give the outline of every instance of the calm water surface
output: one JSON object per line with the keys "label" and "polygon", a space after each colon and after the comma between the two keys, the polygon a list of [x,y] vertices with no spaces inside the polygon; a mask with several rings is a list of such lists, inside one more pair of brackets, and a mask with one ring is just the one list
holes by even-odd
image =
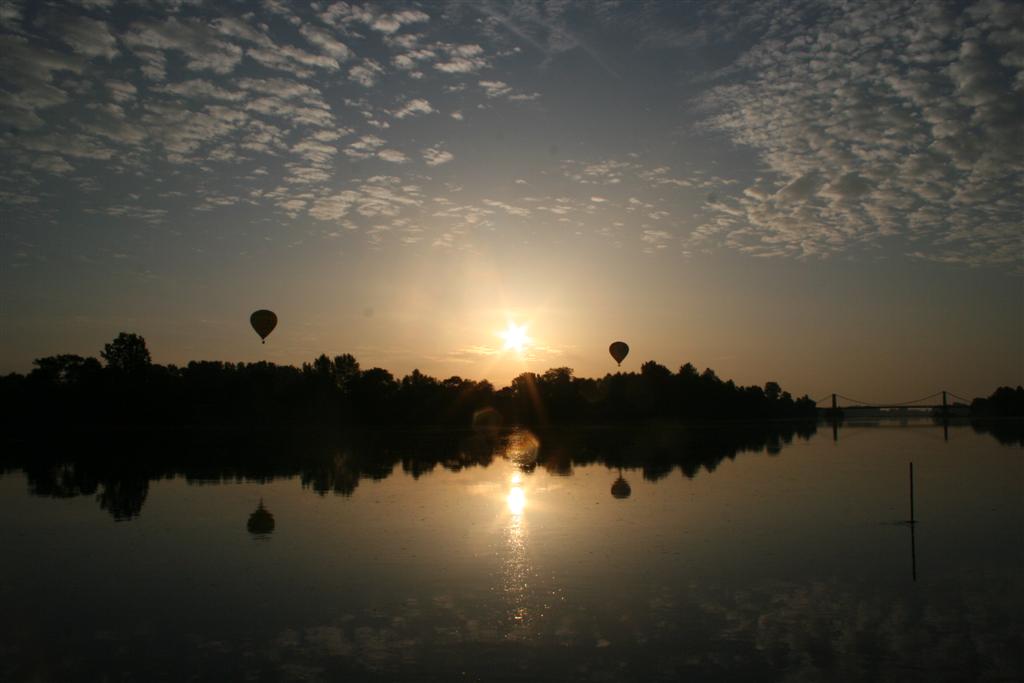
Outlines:
{"label": "calm water surface", "polygon": [[[547,437],[515,432],[484,448],[494,452],[470,459],[457,447],[426,459],[395,453],[368,478],[342,448],[316,470],[237,479],[234,475],[191,473],[187,465],[121,477],[108,465],[85,467],[63,453],[9,467],[0,480],[0,680],[124,680],[439,680],[892,680],[1020,680],[1024,675],[1024,452],[1020,444],[963,426],[920,425],[873,425],[820,428],[813,435],[726,446],[731,435],[704,430],[699,438],[659,430],[602,456],[602,443],[623,443],[615,429],[545,450]],[[915,528],[909,526],[908,461],[915,467]]]}

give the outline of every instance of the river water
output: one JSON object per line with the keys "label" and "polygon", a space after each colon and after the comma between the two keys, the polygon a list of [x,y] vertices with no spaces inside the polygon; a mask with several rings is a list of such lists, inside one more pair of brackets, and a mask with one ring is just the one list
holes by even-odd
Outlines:
{"label": "river water", "polygon": [[[704,427],[448,436],[406,434],[395,443],[383,437],[322,448],[312,456],[280,455],[132,442],[96,455],[68,446],[18,447],[0,477],[0,681],[583,680],[905,681],[1022,680],[1024,670],[1024,456],[1018,428],[1004,431],[910,422],[827,427]],[[914,462],[914,524],[910,525],[909,464]]]}

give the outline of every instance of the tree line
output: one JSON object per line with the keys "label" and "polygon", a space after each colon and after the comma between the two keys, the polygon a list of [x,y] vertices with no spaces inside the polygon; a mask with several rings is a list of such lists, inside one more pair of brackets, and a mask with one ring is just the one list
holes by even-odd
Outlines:
{"label": "tree line", "polygon": [[[539,426],[561,424],[609,424],[647,420],[688,421],[715,419],[815,418],[816,405],[807,395],[795,399],[773,380],[762,386],[742,386],[720,378],[710,368],[700,372],[688,362],[675,371],[651,360],[642,364],[639,372],[618,372],[598,378],[580,378],[568,367],[553,368],[541,373],[525,372],[514,378],[509,386],[497,389],[489,382],[457,377],[438,379],[415,370],[400,379],[380,367],[364,369],[352,355],[321,356],[298,367],[259,362],[193,361],[182,367],[154,364],[142,336],[123,332],[103,348],[99,358],[67,354],[38,358],[28,375],[12,374],[0,378],[3,419],[10,426],[37,424],[96,427],[125,426],[225,428],[235,426],[274,428],[298,425],[342,426],[349,425],[469,426],[474,424]],[[1005,417],[1024,415],[1024,388],[1000,387],[990,396],[972,401],[972,416]]]}
{"label": "tree line", "polygon": [[123,332],[103,348],[100,359],[67,354],[38,358],[28,375],[11,374],[0,379],[5,419],[14,425],[44,422],[97,427],[124,425],[187,427],[318,425],[428,425],[467,426],[478,424],[539,426],[568,423],[611,423],[656,419],[664,420],[814,418],[816,404],[806,396],[795,399],[774,381],[761,386],[743,386],[719,378],[711,368],[700,372],[689,362],[675,372],[651,360],[643,364],[639,372],[616,373],[597,378],[580,378],[568,367],[553,368],[541,373],[525,372],[514,378],[509,386],[497,389],[489,382],[457,377],[438,379],[415,370],[400,379],[379,366],[363,369],[352,355],[321,356],[299,367],[260,362],[193,361],[182,367],[154,364],[142,336]]}

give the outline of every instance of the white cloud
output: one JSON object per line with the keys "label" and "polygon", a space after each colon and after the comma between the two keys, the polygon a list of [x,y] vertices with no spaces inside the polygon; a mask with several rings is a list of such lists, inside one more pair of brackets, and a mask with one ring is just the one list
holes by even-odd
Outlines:
{"label": "white cloud", "polygon": [[230,91],[202,79],[196,79],[162,85],[154,89],[159,92],[163,92],[177,95],[188,98],[207,98],[231,101],[239,101],[245,98],[245,93],[238,91]]}
{"label": "white cloud", "polygon": [[31,167],[37,170],[43,170],[50,173],[61,175],[68,173],[74,170],[73,166],[60,156],[51,154],[46,154],[35,158],[32,162]]}
{"label": "white cloud", "polygon": [[147,22],[133,24],[121,39],[140,56],[151,55],[153,50],[172,50],[180,53],[185,57],[188,68],[194,70],[209,70],[219,74],[230,73],[242,59],[242,48],[219,37],[218,33],[208,25],[196,20],[180,20],[171,16],[161,23]]}
{"label": "white cloud", "polygon": [[136,46],[133,50],[136,56],[141,62],[140,70],[146,78],[152,81],[163,81],[166,77],[166,57],[162,51],[146,49],[140,46]]}
{"label": "white cloud", "polygon": [[201,147],[213,145],[234,134],[249,119],[245,113],[234,109],[217,105],[208,105],[198,112],[180,105],[161,105],[151,104],[146,107],[147,111],[142,120],[148,133],[163,145],[167,153],[167,159],[173,163],[185,163],[189,155],[197,152]]}
{"label": "white cloud", "polygon": [[295,81],[277,78],[265,79],[255,79],[245,78],[238,81],[238,86],[244,90],[272,95],[281,98],[289,99],[301,97],[306,98],[320,98],[320,91],[306,84]]}
{"label": "white cloud", "polygon": [[115,101],[121,103],[133,100],[137,94],[137,88],[132,84],[127,82],[111,80],[106,82],[105,86],[110,90],[111,96]]}
{"label": "white cloud", "polygon": [[402,107],[391,113],[395,118],[402,119],[410,116],[414,116],[420,114],[429,114],[435,111],[427,100],[421,98],[418,98],[407,101]]}
{"label": "white cloud", "polygon": [[396,55],[392,58],[392,64],[400,70],[411,71],[418,68],[420,62],[432,60],[436,57],[436,53],[428,49],[419,49],[415,50],[410,50],[404,53]]}
{"label": "white cloud", "polygon": [[317,46],[325,53],[339,61],[345,61],[352,57],[352,53],[348,46],[334,38],[331,34],[309,25],[303,25],[300,29],[300,33],[311,43]]}
{"label": "white cloud", "polygon": [[292,147],[291,152],[304,158],[311,163],[322,165],[329,163],[337,152],[338,150],[335,146],[314,140],[303,140]]}
{"label": "white cloud", "polygon": [[38,134],[28,137],[24,137],[21,141],[22,146],[28,150],[38,152],[46,152],[74,157],[98,160],[110,160],[114,155],[114,150],[99,140],[86,135],[50,134]]}
{"label": "white cloud", "polygon": [[1021,42],[1003,37],[1014,31],[1024,36],[1024,13],[1007,11],[1008,4],[994,0],[969,4],[964,10],[936,3],[841,4],[809,21],[806,15],[780,16],[737,64],[750,75],[718,85],[703,100],[713,113],[705,126],[758,153],[762,174],[753,184],[707,203],[710,219],[696,234],[697,241],[718,243],[756,255],[826,256],[856,248],[904,245],[915,257],[962,263],[1021,263],[1020,216],[1024,214],[1024,193],[1012,189],[1024,185],[1024,159],[1018,149],[1024,130],[1024,100],[1009,93],[1022,77]]}
{"label": "white cloud", "polygon": [[345,153],[349,157],[362,159],[370,157],[374,155],[378,149],[384,145],[386,141],[374,135],[364,135],[358,140],[352,143],[346,148]]}
{"label": "white cloud", "polygon": [[147,133],[142,127],[126,121],[108,118],[104,118],[82,126],[87,132],[104,137],[114,142],[129,145],[135,145],[146,139]]}
{"label": "white cloud", "polygon": [[110,60],[119,54],[116,40],[109,30],[105,22],[82,16],[61,16],[57,18],[53,18],[48,22],[52,30],[59,35],[60,39],[73,48],[75,52],[91,58],[100,57]]}
{"label": "white cloud", "polygon": [[483,50],[479,45],[473,44],[457,45],[441,44],[437,46],[446,53],[447,60],[436,62],[433,68],[446,73],[473,73],[489,65],[483,55]]}
{"label": "white cloud", "polygon": [[663,243],[672,239],[672,234],[662,230],[654,230],[646,229],[642,231],[641,238],[642,241],[656,248],[663,248],[667,245]]}
{"label": "white cloud", "polygon": [[390,35],[399,30],[404,26],[428,22],[430,18],[428,14],[419,10],[403,10],[391,13],[379,13],[371,6],[362,6],[341,2],[336,2],[328,7],[320,14],[320,18],[329,25],[341,27],[356,23],[360,23],[375,31]]}
{"label": "white cloud", "polygon": [[447,151],[435,147],[431,147],[422,151],[422,157],[429,166],[435,166],[447,163],[454,159],[454,155]]}
{"label": "white cloud", "polygon": [[396,32],[404,25],[427,22],[430,17],[426,13],[416,10],[406,10],[390,14],[383,14],[376,17],[370,25],[372,29],[380,32],[390,34]]}
{"label": "white cloud", "polygon": [[290,73],[298,78],[310,78],[314,73],[306,67],[313,67],[334,70],[340,69],[338,63],[335,59],[321,55],[314,55],[298,48],[286,45],[277,45],[267,48],[248,48],[246,55],[267,67]]}
{"label": "white cloud", "polygon": [[383,73],[383,69],[379,64],[372,60],[366,59],[360,65],[356,65],[350,68],[348,74],[350,79],[367,88],[372,87],[376,82],[379,75]]}
{"label": "white cloud", "polygon": [[361,196],[358,192],[352,191],[346,191],[334,195],[317,199],[314,203],[309,212],[313,217],[323,221],[334,220],[338,220],[348,214],[351,208]]}
{"label": "white cloud", "polygon": [[408,160],[407,156],[403,153],[397,150],[391,149],[382,149],[376,155],[383,160],[393,163],[406,163]]}
{"label": "white cloud", "polygon": [[479,83],[480,87],[484,89],[486,96],[491,99],[503,97],[511,101],[530,101],[538,99],[541,95],[538,93],[518,93],[514,92],[512,87],[502,81],[481,80]]}
{"label": "white cloud", "polygon": [[0,120],[17,128],[29,130],[40,127],[44,124],[37,111],[68,102],[68,92],[52,84],[55,73],[66,72],[80,74],[84,67],[81,57],[65,55],[32,45],[22,36],[0,35],[0,72],[7,81],[15,87],[11,90],[0,91]]}
{"label": "white cloud", "polygon": [[479,84],[485,91],[486,96],[490,98],[494,98],[509,94],[512,90],[512,88],[502,81],[480,81]]}
{"label": "white cloud", "polygon": [[308,106],[288,100],[268,96],[258,98],[246,103],[245,109],[266,116],[276,116],[286,118],[296,125],[329,128],[334,126],[334,120],[330,110],[319,106]]}

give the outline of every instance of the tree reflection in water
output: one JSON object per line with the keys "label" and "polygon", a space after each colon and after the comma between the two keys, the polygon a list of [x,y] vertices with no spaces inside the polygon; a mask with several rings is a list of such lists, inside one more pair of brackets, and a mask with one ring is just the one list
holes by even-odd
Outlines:
{"label": "tree reflection in water", "polygon": [[[794,438],[808,439],[817,431],[815,422],[763,422],[699,427],[662,426],[562,429],[532,432],[524,429],[500,431],[490,423],[472,430],[372,431],[325,435],[270,432],[251,435],[182,432],[173,434],[138,432],[57,435],[11,446],[3,452],[0,469],[25,471],[32,495],[63,498],[90,495],[117,520],[130,520],[140,514],[152,480],[183,476],[189,483],[240,480],[262,482],[298,476],[303,486],[318,494],[352,495],[363,478],[378,480],[388,477],[399,463],[403,471],[417,478],[440,466],[452,471],[491,464],[495,458],[506,458],[524,473],[543,466],[550,474],[571,475],[575,466],[601,464],[620,471],[611,491],[614,498],[627,498],[631,490],[622,470],[639,470],[646,481],[657,481],[677,469],[687,478],[714,471],[720,462],[746,452],[778,456]],[[1023,430],[1021,421],[970,422],[975,431],[992,433],[1001,443],[1021,443]]]}

